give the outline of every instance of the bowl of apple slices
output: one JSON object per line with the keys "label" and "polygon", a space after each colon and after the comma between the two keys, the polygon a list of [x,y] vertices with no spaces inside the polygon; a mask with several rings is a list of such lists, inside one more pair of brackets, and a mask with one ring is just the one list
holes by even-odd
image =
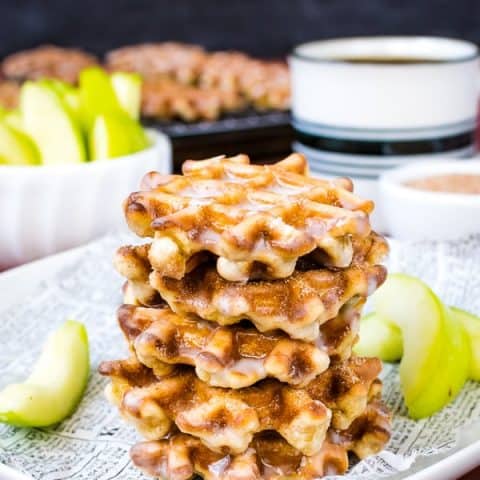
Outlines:
{"label": "bowl of apple slices", "polygon": [[123,228],[123,214],[119,206],[128,193],[137,188],[141,178],[147,171],[156,170],[168,174],[171,170],[171,147],[167,137],[155,131],[144,129],[138,120],[141,94],[141,78],[134,74],[124,73],[108,74],[98,67],[85,69],[80,75],[78,88],[55,80],[47,79],[25,83],[21,88],[19,108],[11,111],[0,110],[0,213],[2,220],[2,234],[0,238],[0,270],[84,243],[107,232]]}

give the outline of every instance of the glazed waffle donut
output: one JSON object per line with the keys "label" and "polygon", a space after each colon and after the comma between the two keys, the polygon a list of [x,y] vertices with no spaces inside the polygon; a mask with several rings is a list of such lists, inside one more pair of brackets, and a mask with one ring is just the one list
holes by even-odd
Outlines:
{"label": "glazed waffle donut", "polygon": [[214,88],[224,91],[231,92],[241,92],[241,78],[244,73],[250,66],[252,59],[244,53],[235,51],[220,51],[209,54],[201,68],[198,82],[200,87],[209,89]]}
{"label": "glazed waffle donut", "polygon": [[251,104],[259,110],[287,110],[290,106],[290,97],[291,91],[289,67],[283,62],[267,62],[256,60],[252,60],[248,68],[240,78],[240,89]]}
{"label": "glazed waffle donut", "polygon": [[178,433],[165,440],[142,442],[131,448],[132,461],[147,474],[165,480],[189,480],[197,473],[205,480],[278,480],[287,478],[293,480],[311,480],[328,475],[342,475],[348,468],[348,451],[354,452],[360,459],[375,453],[381,450],[390,438],[390,414],[380,402],[374,400],[368,406],[365,412],[345,431],[329,430],[327,437],[320,451],[309,457],[296,450],[277,434],[270,432],[264,432],[255,435],[249,447],[244,453],[236,455],[227,455],[209,450],[202,442],[193,437]]}
{"label": "glazed waffle donut", "polygon": [[320,325],[337,316],[341,307],[350,300],[357,297],[366,297],[374,292],[383,282],[386,276],[384,266],[351,266],[347,270],[331,271],[326,269],[295,273],[286,279],[277,281],[254,281],[243,284],[228,283],[212,268],[200,267],[180,281],[161,276],[155,270],[150,276],[150,283],[175,312],[182,315],[195,314],[202,318],[223,325],[235,324],[244,319],[250,320],[260,332],[265,332],[280,329],[293,338],[312,341],[318,337]]}
{"label": "glazed waffle donut", "polygon": [[295,154],[272,166],[250,165],[248,157],[243,155],[231,158],[218,157],[203,161],[186,161],[183,167],[184,176],[148,174],[143,183],[145,190],[131,194],[124,205],[127,222],[130,228],[140,236],[155,236],[148,256],[151,264],[160,275],[180,279],[185,275],[190,259],[198,253],[209,252],[217,257],[217,270],[221,276],[230,281],[245,281],[251,278],[286,278],[293,273],[298,258],[312,252],[319,252],[324,264],[331,267],[347,267],[351,263],[353,255],[352,237],[367,237],[370,232],[368,214],[373,208],[373,202],[361,200],[348,190],[351,184],[348,180],[327,181],[287,171],[293,165],[297,166],[306,162],[300,154]]}
{"label": "glazed waffle donut", "polygon": [[263,334],[250,327],[220,327],[210,322],[199,321],[192,317],[183,318],[167,308],[146,308],[124,305],[118,310],[118,319],[121,328],[139,361],[152,369],[157,376],[162,376],[169,372],[173,364],[185,364],[194,366],[196,375],[201,380],[212,386],[232,388],[241,388],[249,386],[267,377],[271,377],[295,386],[304,386],[329,367],[329,357],[326,351],[311,344],[291,339],[282,333]]}
{"label": "glazed waffle donut", "polygon": [[224,92],[240,95],[256,108],[262,110],[268,109],[285,110],[289,108],[290,102],[290,76],[288,66],[282,62],[267,62],[254,59],[240,52],[229,51],[211,53],[207,58],[202,67],[199,78],[199,87],[209,89],[214,88]]}
{"label": "glazed waffle donut", "polygon": [[215,120],[224,112],[230,112],[240,110],[244,105],[244,99],[233,92],[226,92],[216,89],[201,89],[194,86],[181,84],[161,77],[148,77],[143,81],[142,92],[142,103],[141,108],[142,114],[145,118],[166,119],[179,118],[188,122],[203,120]]}
{"label": "glazed waffle donut", "polygon": [[[287,279],[272,281],[255,280],[244,283],[229,282],[222,278],[211,263],[202,263],[180,280],[162,276],[149,265],[149,245],[120,247],[114,258],[114,266],[129,282],[126,289],[124,302],[141,305],[157,305],[163,298],[173,311],[180,315],[194,314],[206,320],[213,321],[221,325],[232,325],[244,319],[250,320],[260,332],[281,329],[293,338],[313,341],[318,337],[320,325],[337,316],[342,306],[352,299],[366,297],[382,284],[387,273],[383,266],[367,263],[364,259],[345,269],[334,271],[325,269],[297,270]],[[379,261],[379,249],[383,253],[387,247],[382,238],[375,236],[372,247],[368,254],[369,261]]]}
{"label": "glazed waffle donut", "polygon": [[106,57],[106,65],[108,69],[115,71],[130,71],[137,72],[145,78],[162,76],[161,77],[173,79],[183,84],[191,84],[196,80],[200,72],[201,68],[207,57],[206,53],[201,47],[194,45],[172,42],[167,42],[163,43],[148,43],[123,47],[109,52]]}
{"label": "glazed waffle donut", "polygon": [[55,78],[73,84],[77,82],[79,73],[85,68],[98,64],[96,57],[81,50],[70,48],[62,48],[50,45],[45,45],[32,49],[19,52],[6,57],[1,66],[3,75],[8,79],[17,81],[34,80],[42,78]]}
{"label": "glazed waffle donut", "polygon": [[376,359],[353,358],[344,363],[334,364],[305,387],[296,389],[275,380],[264,380],[253,386],[237,390],[212,387],[198,379],[190,367],[179,367],[168,376],[157,378],[152,371],[134,359],[102,363],[99,369],[100,373],[111,377],[112,381],[107,390],[108,397],[113,404],[117,405],[123,417],[135,425],[146,439],[160,439],[171,433],[174,428],[198,438],[209,448],[216,451],[240,453],[246,450],[255,433],[267,430],[275,430],[291,445],[306,455],[312,455],[320,450],[328,428],[346,429],[363,413],[370,398],[379,394],[376,379],[382,364]]}
{"label": "glazed waffle donut", "polygon": [[204,480],[282,480],[310,480],[328,475],[342,474],[348,469],[348,454],[344,447],[325,441],[320,451],[311,457],[303,455],[292,447],[280,437],[271,432],[266,432],[255,436],[250,446],[245,452],[235,455],[224,454],[210,450],[201,442],[193,437],[181,434],[177,434],[166,440],[141,442],[133,446],[130,452],[133,463],[145,473],[161,480],[191,480],[195,474],[201,475]]}
{"label": "glazed waffle donut", "polygon": [[[357,340],[358,335],[361,312],[365,299],[361,297],[357,297],[346,303],[340,310],[338,315],[321,325],[319,329],[319,335],[314,339],[314,343],[328,354],[329,357],[336,361],[348,359],[351,355],[353,347]],[[131,284],[127,282],[124,286],[124,300],[126,305],[141,306],[146,306],[139,302],[131,288]],[[165,305],[157,294],[153,303],[146,305],[148,307],[165,308],[166,304]]]}

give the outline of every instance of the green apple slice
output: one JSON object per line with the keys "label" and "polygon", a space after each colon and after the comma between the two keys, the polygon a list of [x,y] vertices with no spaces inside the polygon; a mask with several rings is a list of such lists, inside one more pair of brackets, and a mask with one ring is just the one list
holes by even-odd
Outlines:
{"label": "green apple slice", "polygon": [[122,109],[131,116],[134,120],[138,120],[140,115],[141,97],[142,79],[138,74],[134,73],[116,72],[111,75],[110,79],[117,98]]}
{"label": "green apple slice", "polygon": [[119,114],[107,114],[99,115],[95,120],[89,139],[89,147],[91,158],[94,160],[108,159],[130,154],[145,149],[149,144],[148,139],[141,125],[124,113]]}
{"label": "green apple slice", "polygon": [[3,117],[2,119],[4,123],[11,127],[17,129],[15,130],[22,131],[23,129],[23,121],[22,116],[20,110],[16,109],[14,110],[8,111]]}
{"label": "green apple slice", "polygon": [[87,385],[90,367],[88,339],[85,327],[81,323],[70,320],[50,336],[47,341],[30,377],[23,383],[9,385],[0,392],[0,421],[12,425],[24,427],[39,427],[52,425],[61,421],[74,412],[80,400]]}
{"label": "green apple slice", "polygon": [[87,160],[86,151],[80,128],[74,117],[56,92],[46,85],[26,81],[21,91],[20,102],[24,128],[34,140],[41,154],[42,162],[46,164],[59,164],[83,162]]}
{"label": "green apple slice", "polygon": [[102,69],[98,67],[92,67],[83,70],[80,74],[79,81],[80,99],[82,112],[85,125],[87,132],[91,129],[94,121],[97,116],[103,114],[115,114],[123,111],[118,100],[108,74]]}
{"label": "green apple slice", "polygon": [[3,160],[2,163],[9,165],[36,165],[40,164],[40,155],[34,143],[27,135],[5,123],[5,119],[0,124],[0,156]]}
{"label": "green apple slice", "polygon": [[81,110],[80,97],[79,90],[73,86],[62,81],[55,79],[43,79],[36,83],[46,86],[56,92],[57,94],[62,100],[64,104],[70,111],[78,122],[82,121],[81,120]]}
{"label": "green apple slice", "polygon": [[401,331],[398,327],[387,319],[380,317],[376,312],[371,312],[362,318],[360,324],[359,340],[354,348],[354,352],[358,355],[366,357],[377,357],[386,362],[397,362],[402,358],[403,352],[403,343]]}
{"label": "green apple slice", "polygon": [[55,91],[61,98],[69,91],[75,87],[60,80],[52,78],[46,78],[35,82],[39,85],[46,86],[51,89]]}
{"label": "green apple slice", "polygon": [[0,106],[0,120],[9,126],[21,131],[23,129],[23,125],[21,113],[19,109],[7,110]]}
{"label": "green apple slice", "polygon": [[404,353],[400,367],[400,377],[407,407],[420,395],[431,375],[438,367],[445,349],[446,340],[445,335],[445,322],[446,310],[440,301],[430,289],[424,283],[417,279],[403,274],[390,274],[385,283],[373,296],[373,301],[380,316],[387,318],[399,327],[402,333],[404,344]]}
{"label": "green apple slice", "polygon": [[466,334],[462,324],[454,320],[450,310],[445,307],[446,312],[445,321],[445,327],[447,342],[440,363],[435,371],[430,372],[427,382],[420,396],[409,405],[409,413],[414,418],[423,418],[429,416],[442,408],[455,398],[461,390],[469,376],[470,370],[470,351]]}
{"label": "green apple slice", "polygon": [[450,307],[454,320],[462,324],[466,333],[470,348],[470,371],[469,378],[475,381],[480,381],[480,317],[474,315],[456,307]]}
{"label": "green apple slice", "polygon": [[387,282],[374,294],[375,305],[380,316],[387,318],[398,326],[402,332],[404,353],[400,366],[400,378],[403,392],[410,416],[417,419],[429,416],[442,408],[459,392],[466,380],[469,368],[469,350],[465,333],[462,326],[453,320],[450,312],[427,286],[418,279],[400,274],[388,276]]}

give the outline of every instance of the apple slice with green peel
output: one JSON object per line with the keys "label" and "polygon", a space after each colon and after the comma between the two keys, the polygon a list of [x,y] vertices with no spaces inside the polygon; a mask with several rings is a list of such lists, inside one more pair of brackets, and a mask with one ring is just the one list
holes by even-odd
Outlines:
{"label": "apple slice with green peel", "polygon": [[8,385],[0,393],[0,422],[22,427],[40,427],[52,425],[61,421],[73,413],[80,401],[87,384],[90,369],[88,339],[86,329],[81,323],[69,320],[49,337],[37,362],[32,373],[24,383]]}
{"label": "apple slice with green peel", "polygon": [[426,384],[420,396],[418,397],[408,406],[410,415],[415,419],[427,417],[431,415],[442,408],[455,398],[461,390],[469,376],[470,370],[470,350],[466,333],[462,324],[454,320],[450,310],[444,306],[446,313],[444,319],[445,332],[447,341],[438,367],[430,373],[426,381]]}
{"label": "apple slice with green peel", "polygon": [[110,79],[117,98],[122,109],[131,116],[134,120],[138,120],[140,113],[141,99],[142,79],[138,74],[134,73],[116,72],[111,75]]}
{"label": "apple slice with green peel", "polygon": [[89,139],[89,149],[92,160],[108,159],[130,154],[144,149],[148,147],[149,143],[148,139],[141,125],[124,113],[119,114],[107,114],[99,115],[95,120]]}
{"label": "apple slice with green peel", "polygon": [[405,401],[409,408],[417,398],[430,380],[432,373],[435,372],[445,351],[447,341],[445,330],[445,322],[446,310],[438,298],[424,283],[417,279],[403,274],[391,274],[373,296],[373,300],[378,314],[388,319],[399,327],[402,333],[404,350],[404,354],[400,366],[400,378]]}
{"label": "apple slice with green peel", "polygon": [[5,124],[22,132],[24,128],[22,116],[20,110],[16,109],[8,111],[5,115],[4,115],[2,119]]}
{"label": "apple slice with green peel", "polygon": [[461,309],[454,307],[450,307],[454,321],[460,322],[464,327],[470,347],[470,369],[469,378],[475,381],[480,381],[480,317],[474,315]]}
{"label": "apple slice with green peel", "polygon": [[366,357],[377,357],[386,362],[397,362],[402,358],[403,352],[403,343],[401,331],[398,327],[387,319],[379,316],[376,312],[371,312],[362,318],[360,324],[359,340],[354,348],[354,352],[358,355]]}
{"label": "apple slice with green peel", "polygon": [[70,90],[76,88],[58,79],[50,78],[45,78],[35,82],[39,85],[46,86],[56,92],[62,97]]}
{"label": "apple slice with green peel", "polygon": [[42,163],[49,164],[79,163],[87,160],[86,150],[80,127],[73,115],[57,93],[46,85],[32,82],[26,82],[21,89],[20,102],[24,128],[35,142],[41,154]]}
{"label": "apple slice with green peel", "polygon": [[98,115],[124,112],[120,105],[108,74],[102,69],[98,67],[92,67],[83,70],[80,74],[79,79],[80,102],[85,126],[88,132],[92,128],[94,120]]}
{"label": "apple slice with green peel", "polygon": [[40,155],[36,146],[29,136],[5,123],[5,118],[0,123],[0,157],[3,159],[1,163],[9,165],[36,165],[40,164]]}
{"label": "apple slice with green peel", "polygon": [[36,83],[38,83],[47,87],[55,91],[63,101],[64,104],[70,111],[74,116],[77,122],[81,122],[81,110],[80,97],[79,90],[73,86],[62,81],[55,79],[43,79]]}

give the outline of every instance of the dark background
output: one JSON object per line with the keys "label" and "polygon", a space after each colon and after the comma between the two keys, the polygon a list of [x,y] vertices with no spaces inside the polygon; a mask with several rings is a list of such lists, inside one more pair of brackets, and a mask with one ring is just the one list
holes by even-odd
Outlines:
{"label": "dark background", "polygon": [[336,36],[376,34],[425,34],[461,37],[480,43],[480,0],[222,0],[46,0],[0,0],[0,56],[46,42],[68,46],[80,46],[99,54],[117,46],[146,41],[178,40],[197,43],[211,49],[240,49],[255,55],[266,57],[284,56],[295,44],[312,39]]}

